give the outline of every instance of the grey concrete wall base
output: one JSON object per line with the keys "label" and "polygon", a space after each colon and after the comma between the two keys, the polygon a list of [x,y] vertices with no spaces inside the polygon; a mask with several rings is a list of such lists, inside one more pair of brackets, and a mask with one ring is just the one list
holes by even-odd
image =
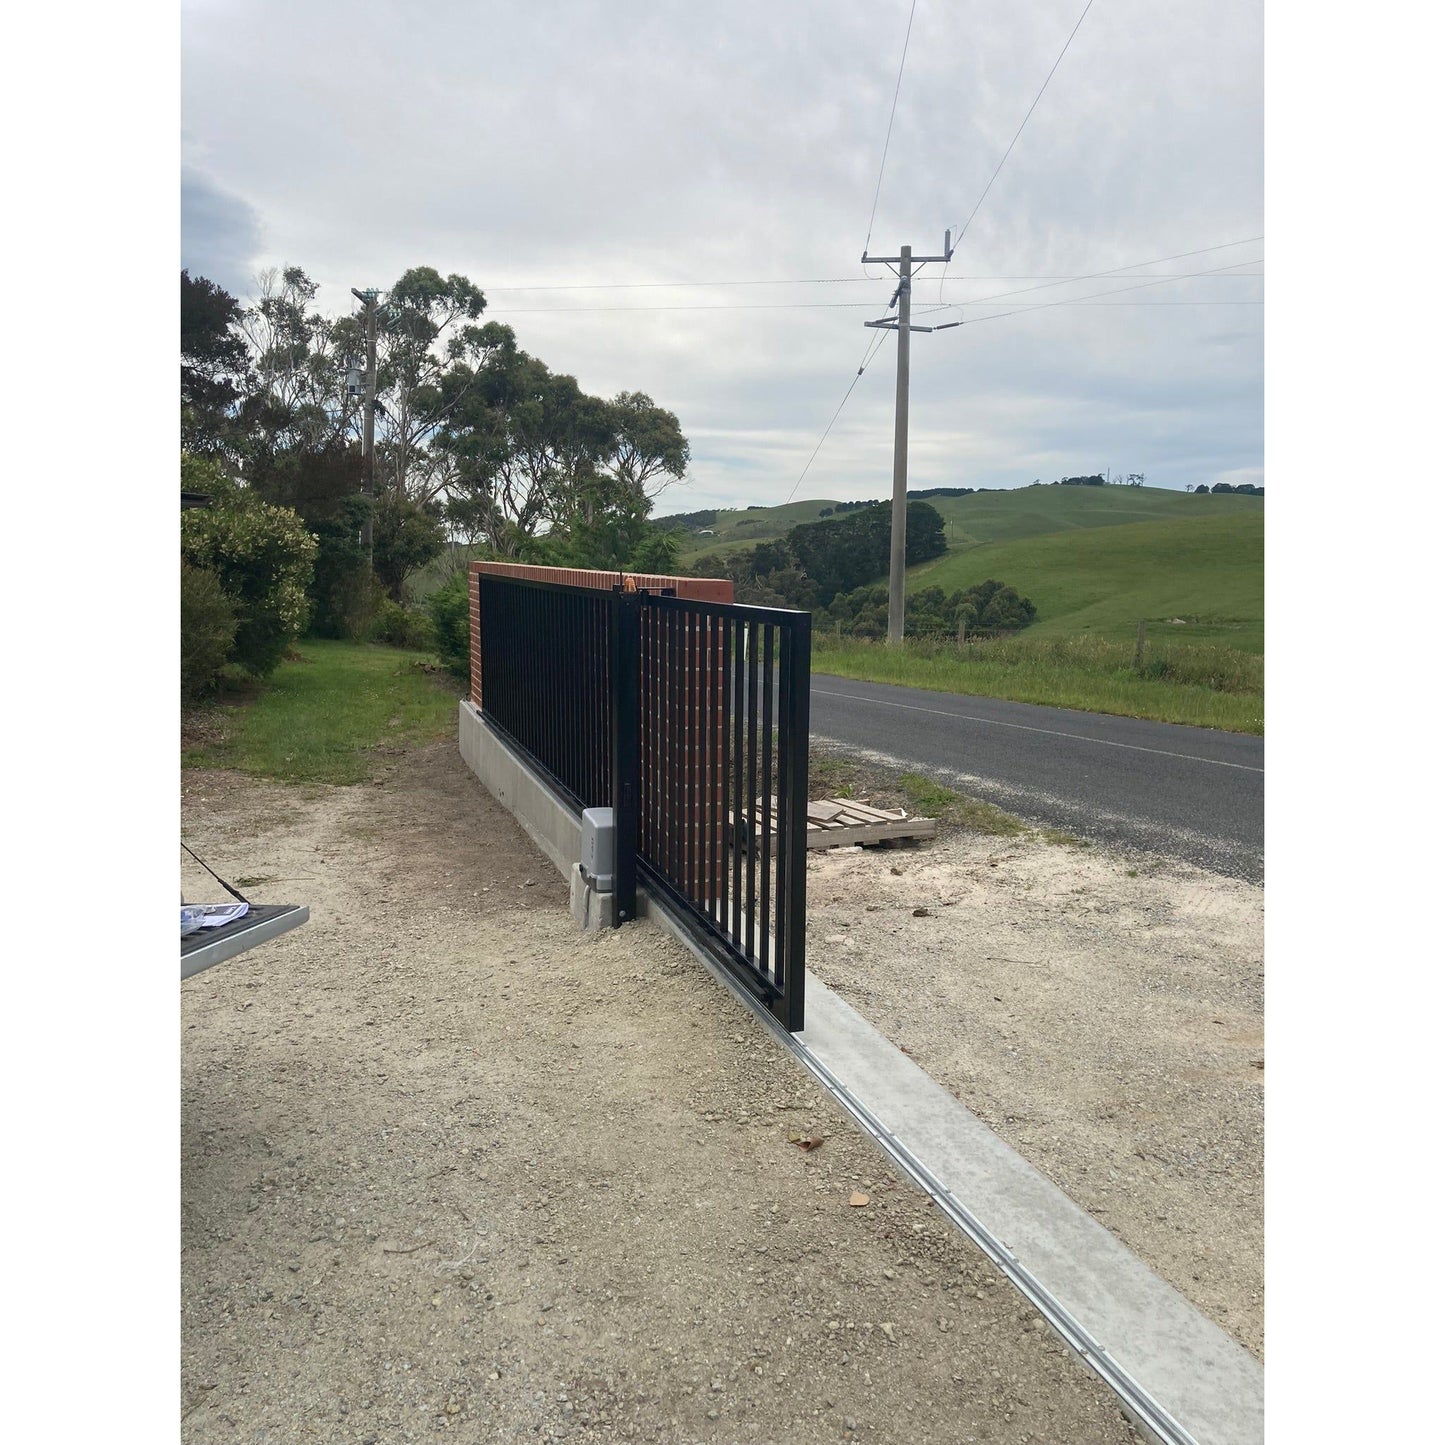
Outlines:
{"label": "grey concrete wall base", "polygon": [[570,906],[573,919],[581,930],[588,932],[612,927],[614,922],[614,894],[609,891],[600,891],[584,876],[580,863],[573,866],[570,875]]}
{"label": "grey concrete wall base", "polygon": [[459,705],[459,749],[465,762],[498,801],[510,811],[536,845],[567,880],[580,857],[580,821],[560,798],[532,772],[518,754],[490,728],[472,702],[463,699]]}

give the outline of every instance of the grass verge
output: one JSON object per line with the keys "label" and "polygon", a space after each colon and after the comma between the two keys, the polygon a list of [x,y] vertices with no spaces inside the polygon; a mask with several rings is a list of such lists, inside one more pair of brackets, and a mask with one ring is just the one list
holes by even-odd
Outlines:
{"label": "grass verge", "polygon": [[812,643],[814,672],[944,692],[977,695],[1257,734],[1263,732],[1263,657],[1233,648],[1205,643],[1150,646],[1142,672],[1135,669],[1133,645],[1085,637],[1019,637],[971,640],[961,648],[951,641],[911,640],[896,648],[864,640],[842,639],[819,630]]}
{"label": "grass verge", "polygon": [[382,646],[334,641],[308,640],[296,644],[295,659],[283,662],[269,682],[250,699],[220,702],[187,720],[183,730],[182,766],[224,768],[291,781],[351,784],[372,778],[378,757],[442,737],[456,727],[457,684],[431,671],[426,656]]}
{"label": "grass verge", "polygon": [[991,836],[1014,837],[1031,831],[1026,823],[992,804],[947,787],[915,772],[894,772],[850,757],[824,751],[815,744],[809,752],[809,794],[812,799],[833,798],[854,799],[881,807],[905,807],[913,815],[933,818],[950,827]]}

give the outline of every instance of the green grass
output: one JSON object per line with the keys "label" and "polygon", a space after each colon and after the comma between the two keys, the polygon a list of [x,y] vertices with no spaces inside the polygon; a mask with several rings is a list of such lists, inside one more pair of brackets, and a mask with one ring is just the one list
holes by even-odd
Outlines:
{"label": "green grass", "polygon": [[850,756],[833,753],[815,743],[809,749],[809,795],[811,799],[860,798],[885,807],[905,807],[915,816],[929,817],[962,830],[993,836],[1012,837],[1030,833],[1029,826],[1020,819],[983,800],[945,786],[918,773],[896,770]]}
{"label": "green grass", "polygon": [[[1096,526],[961,547],[934,561],[909,570],[909,589],[935,585],[950,593],[992,578],[1007,582],[1035,601],[1039,615],[1030,633],[1047,638],[1078,634],[1132,642],[1138,621],[1145,620],[1152,637],[1187,642],[1217,642],[1256,653],[1263,652],[1263,512],[1259,508],[1191,519],[1177,518]],[[1249,497],[1211,500],[1252,501]]]}
{"label": "green grass", "polygon": [[444,737],[456,727],[458,687],[425,670],[426,656],[368,644],[309,640],[296,644],[299,661],[285,661],[253,700],[218,703],[205,718],[207,738],[183,749],[182,766],[232,769],[292,781],[352,784],[374,776],[379,749],[396,750]]}
{"label": "green grass", "polygon": [[1026,825],[1020,820],[991,804],[939,784],[919,774],[904,771],[897,779],[915,814],[945,821],[972,831],[998,836],[1016,836],[1027,831]]}
{"label": "green grass", "polygon": [[1263,514],[1263,499],[1227,494],[1202,496],[1154,488],[1041,486],[974,494],[965,498],[925,498],[943,517],[950,547],[964,548],[981,544],[1019,540],[1031,536],[1150,522],[1193,522],[1225,516]]}
{"label": "green grass", "polygon": [[1263,732],[1263,658],[1219,645],[1173,643],[1146,651],[1145,677],[1135,672],[1133,645],[1086,637],[1035,637],[1032,630],[1016,637],[969,642],[963,650],[948,642],[911,641],[899,648],[814,633],[813,672],[945,692],[971,694],[1251,733]]}

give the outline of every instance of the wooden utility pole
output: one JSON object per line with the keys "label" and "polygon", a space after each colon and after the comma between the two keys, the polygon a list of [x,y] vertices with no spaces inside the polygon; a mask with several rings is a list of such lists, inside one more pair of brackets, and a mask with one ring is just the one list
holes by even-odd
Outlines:
{"label": "wooden utility pole", "polygon": [[364,485],[368,508],[363,526],[362,541],[366,552],[368,568],[373,565],[374,553],[372,509],[374,503],[374,428],[376,404],[377,364],[377,291],[373,288],[363,291],[352,287],[352,292],[363,304],[366,328],[367,356],[364,383],[363,420],[363,453]]}
{"label": "wooden utility pole", "polygon": [[944,255],[913,258],[911,246],[902,246],[897,257],[862,256],[862,261],[886,264],[895,268],[900,282],[889,307],[898,306],[898,318],[885,318],[864,323],[866,327],[898,331],[893,482],[890,546],[888,644],[900,643],[904,635],[910,356],[909,341],[912,331],[930,332],[961,324],[956,322],[934,327],[911,324],[911,282],[915,266],[950,261],[952,253],[950,232],[945,233]]}

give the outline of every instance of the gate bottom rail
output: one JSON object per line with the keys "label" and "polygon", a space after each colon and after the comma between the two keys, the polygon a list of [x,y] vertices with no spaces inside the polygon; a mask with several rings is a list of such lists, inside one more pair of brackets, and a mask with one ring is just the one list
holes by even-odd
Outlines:
{"label": "gate bottom rail", "polygon": [[792,1001],[784,988],[771,977],[747,961],[740,952],[738,942],[705,914],[644,858],[638,857],[638,873],[648,890],[672,908],[695,941],[705,946],[717,961],[723,965],[787,1027],[790,1023]]}

